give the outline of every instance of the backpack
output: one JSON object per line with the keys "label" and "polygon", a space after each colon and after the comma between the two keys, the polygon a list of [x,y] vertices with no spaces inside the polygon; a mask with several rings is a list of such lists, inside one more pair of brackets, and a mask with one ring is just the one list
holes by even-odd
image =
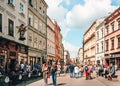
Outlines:
{"label": "backpack", "polygon": [[88,66],[85,66],[85,71],[88,71]]}

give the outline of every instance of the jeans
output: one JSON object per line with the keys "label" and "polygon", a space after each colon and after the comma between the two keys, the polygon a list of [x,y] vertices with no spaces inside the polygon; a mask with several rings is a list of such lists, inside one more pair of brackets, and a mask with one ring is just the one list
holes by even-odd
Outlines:
{"label": "jeans", "polygon": [[84,73],[85,72],[81,71],[81,77],[83,77]]}
{"label": "jeans", "polygon": [[56,86],[56,76],[57,74],[56,73],[52,73],[52,75],[53,85]]}
{"label": "jeans", "polygon": [[78,78],[79,77],[79,73],[75,73],[75,77]]}
{"label": "jeans", "polygon": [[74,72],[70,72],[70,77],[74,77]]}

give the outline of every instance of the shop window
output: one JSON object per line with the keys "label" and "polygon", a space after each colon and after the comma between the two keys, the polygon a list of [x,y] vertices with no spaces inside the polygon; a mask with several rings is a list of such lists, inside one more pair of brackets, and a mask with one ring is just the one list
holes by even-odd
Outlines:
{"label": "shop window", "polygon": [[0,14],[0,32],[2,32],[2,14]]}
{"label": "shop window", "polygon": [[14,22],[10,19],[8,19],[8,33],[10,36],[14,36]]}

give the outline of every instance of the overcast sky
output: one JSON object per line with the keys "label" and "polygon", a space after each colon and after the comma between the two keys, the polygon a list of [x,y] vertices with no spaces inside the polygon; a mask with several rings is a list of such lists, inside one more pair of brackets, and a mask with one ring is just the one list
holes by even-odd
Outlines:
{"label": "overcast sky", "polygon": [[111,12],[112,12],[120,6],[120,0],[45,0],[48,5],[48,9],[47,12],[48,16],[52,19],[55,19],[58,23],[61,29],[61,32],[63,36],[63,43],[66,50],[69,50],[70,54],[71,57],[73,58],[77,56],[78,49],[81,47],[82,47],[82,43],[83,35],[84,33],[95,20],[99,18],[106,17]]}

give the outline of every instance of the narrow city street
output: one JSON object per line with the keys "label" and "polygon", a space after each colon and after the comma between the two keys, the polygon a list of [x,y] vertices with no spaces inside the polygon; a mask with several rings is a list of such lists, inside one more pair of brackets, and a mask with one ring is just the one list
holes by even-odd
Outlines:
{"label": "narrow city street", "polygon": [[[74,78],[70,78],[69,75],[70,74],[65,74],[67,75],[62,75],[59,77],[57,77],[57,86],[120,86],[120,80],[119,82],[120,78],[120,74],[118,78],[119,79],[114,79],[113,81],[109,81],[106,79],[103,78],[105,77],[98,77],[94,79],[90,80],[85,80],[84,76],[83,78],[76,78],[78,79]],[[44,79],[40,80],[36,82],[26,85],[28,86],[44,86],[44,80],[42,80]],[[48,81],[48,86],[53,86],[52,82],[52,78],[51,77]]]}

